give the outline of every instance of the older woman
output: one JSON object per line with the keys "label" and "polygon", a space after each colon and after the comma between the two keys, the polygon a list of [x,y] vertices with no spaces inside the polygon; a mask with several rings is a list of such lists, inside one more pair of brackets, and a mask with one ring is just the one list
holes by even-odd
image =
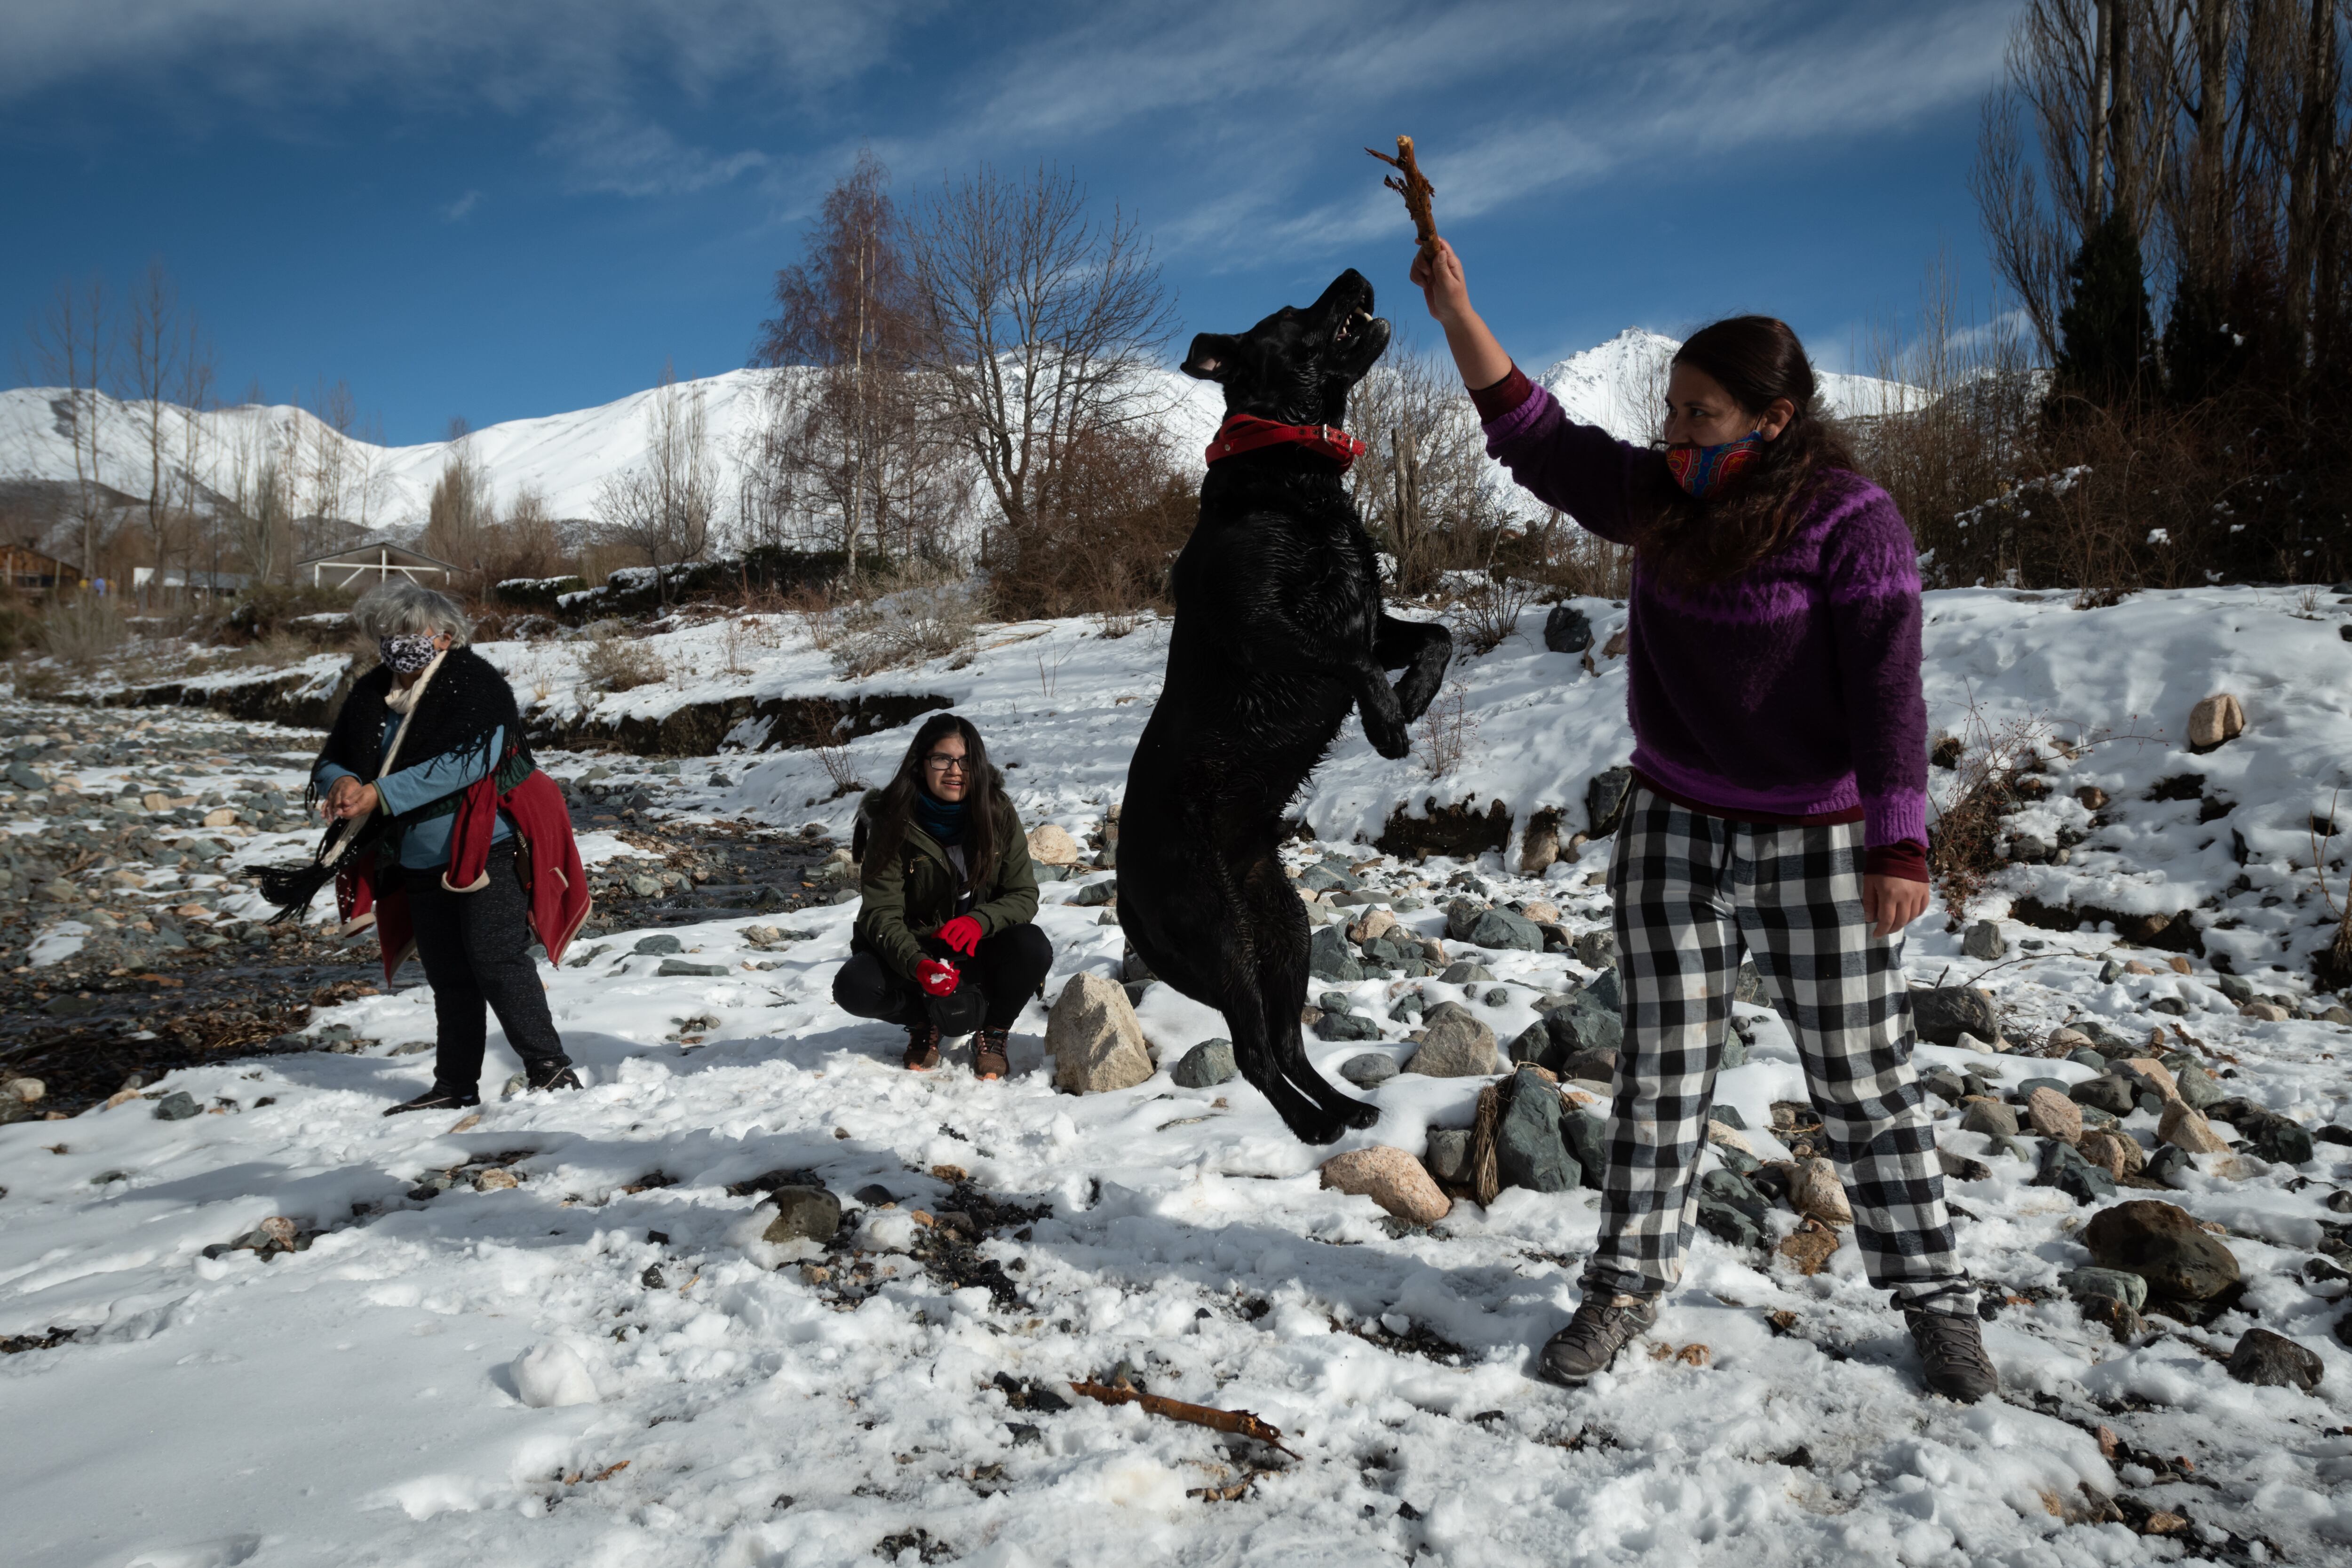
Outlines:
{"label": "older woman", "polygon": [[376,647],[382,663],[356,683],[313,767],[313,795],[331,827],[313,865],[265,874],[263,889],[287,917],[298,913],[331,877],[336,879],[345,918],[374,913],[387,979],[414,950],[434,991],[438,1038],[433,1085],[384,1114],[478,1105],[488,1011],[495,1012],[534,1090],[580,1088],[556,1032],[530,949],[534,933],[555,961],[588,910],[584,879],[560,791],[534,768],[513,694],[501,674],[466,645],[470,622],[448,596],[403,581],[372,590],[354,606],[353,620]]}
{"label": "older woman", "polygon": [[1053,945],[1034,921],[1038,905],[1037,883],[1023,829],[975,726],[955,715],[939,715],[919,727],[892,783],[863,799],[856,819],[863,899],[853,933],[853,955],[835,975],[835,1001],[852,1015],[901,1024],[909,1033],[903,1065],[919,1072],[938,1066],[940,1038],[974,1033],[975,1076],[996,1079],[1009,1073],[1008,1028],[1051,968]]}

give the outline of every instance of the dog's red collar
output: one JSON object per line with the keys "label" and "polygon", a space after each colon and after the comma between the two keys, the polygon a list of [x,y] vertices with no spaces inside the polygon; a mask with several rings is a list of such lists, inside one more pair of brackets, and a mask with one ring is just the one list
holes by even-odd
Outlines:
{"label": "dog's red collar", "polygon": [[1223,458],[1275,445],[1296,444],[1335,460],[1344,469],[1367,450],[1366,443],[1336,426],[1290,425],[1249,415],[1228,415],[1206,451],[1206,459],[1211,465]]}

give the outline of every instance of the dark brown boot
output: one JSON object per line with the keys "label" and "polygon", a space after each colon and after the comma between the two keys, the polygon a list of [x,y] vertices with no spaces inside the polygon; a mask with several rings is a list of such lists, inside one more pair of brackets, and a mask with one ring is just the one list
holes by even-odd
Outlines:
{"label": "dark brown boot", "polygon": [[927,1022],[908,1026],[908,1041],[902,1059],[905,1067],[911,1071],[927,1071],[937,1068],[940,1062],[939,1041],[940,1033],[935,1026]]}
{"label": "dark brown boot", "polygon": [[973,1069],[976,1077],[982,1079],[1000,1079],[1009,1076],[1009,1031],[1002,1028],[982,1028],[974,1037]]}

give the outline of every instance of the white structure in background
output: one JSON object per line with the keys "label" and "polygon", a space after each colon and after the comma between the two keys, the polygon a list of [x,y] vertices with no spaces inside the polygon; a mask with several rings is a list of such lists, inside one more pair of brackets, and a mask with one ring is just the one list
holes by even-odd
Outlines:
{"label": "white structure in background", "polygon": [[388,581],[395,574],[415,582],[446,587],[461,570],[456,565],[381,539],[297,562],[296,577],[305,566],[311,569],[313,586],[342,587],[362,583],[371,585]]}

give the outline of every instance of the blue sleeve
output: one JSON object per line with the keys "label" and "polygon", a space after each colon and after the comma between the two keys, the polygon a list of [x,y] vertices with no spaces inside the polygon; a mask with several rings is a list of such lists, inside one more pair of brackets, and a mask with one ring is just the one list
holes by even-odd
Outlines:
{"label": "blue sleeve", "polygon": [[494,730],[486,745],[472,754],[451,752],[409,768],[399,769],[375,781],[384,808],[394,816],[466,788],[492,772],[502,750],[503,726]]}
{"label": "blue sleeve", "polygon": [[330,789],[338,779],[357,776],[352,772],[331,761],[322,760],[315,766],[313,775],[314,783],[322,795]]}

